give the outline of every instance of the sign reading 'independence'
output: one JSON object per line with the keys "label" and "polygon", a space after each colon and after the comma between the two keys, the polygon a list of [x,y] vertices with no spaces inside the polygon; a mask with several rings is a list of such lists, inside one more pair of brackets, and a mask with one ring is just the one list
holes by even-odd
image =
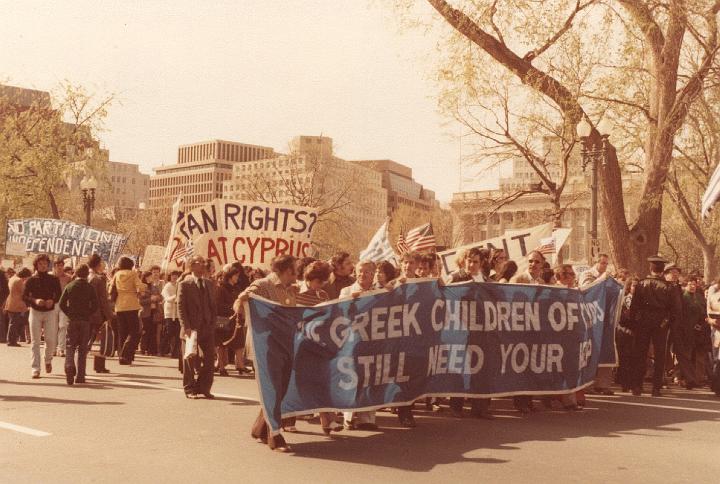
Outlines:
{"label": "sign reading 'independence'", "polygon": [[273,432],[279,432],[281,417],[329,410],[361,410],[408,404],[423,396],[453,396],[484,397],[532,394],[566,393],[583,387],[593,381],[598,365],[614,363],[614,329],[622,288],[614,279],[605,279],[583,291],[552,286],[542,286],[478,283],[441,286],[435,281],[409,282],[390,292],[375,292],[356,299],[339,301],[315,307],[284,307],[261,298],[251,297],[247,310],[250,321],[263,407]]}
{"label": "sign reading 'independence'", "polygon": [[44,253],[68,256],[86,257],[96,253],[110,263],[114,263],[127,242],[127,237],[119,234],[100,230],[87,226],[64,220],[37,218],[31,219],[16,219],[7,221],[6,253],[13,255],[25,255],[29,253]]}

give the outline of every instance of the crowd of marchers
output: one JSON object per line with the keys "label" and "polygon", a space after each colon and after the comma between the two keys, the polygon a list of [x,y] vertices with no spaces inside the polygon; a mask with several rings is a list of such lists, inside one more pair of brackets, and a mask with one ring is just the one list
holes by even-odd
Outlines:
{"label": "crowd of marchers", "polygon": [[[405,252],[396,266],[390,262],[354,261],[348,253],[340,252],[327,261],[283,255],[274,259],[269,273],[236,262],[217,269],[213,262],[196,255],[185,261],[186,270],[163,273],[158,265],[139,272],[130,258],[122,257],[110,272],[97,254],[75,269],[66,267],[64,258],[51,259],[43,254],[35,257],[32,268],[0,272],[0,339],[10,347],[30,343],[31,378],[40,378],[42,370],[51,374],[53,357],[62,357],[67,385],[85,384],[87,358],[92,355],[94,372],[107,374],[106,360],[117,353],[119,365],[132,365],[137,353],[177,359],[186,398],[214,398],[211,392],[214,376],[229,376],[228,367],[232,364],[240,377],[253,377],[252,350],[243,308],[251,293],[287,306],[311,306],[340,298],[355,298],[369,291],[388,290],[417,278],[437,278],[443,284],[472,282],[550,285],[581,289],[611,275],[624,286],[622,313],[615,335],[618,363],[616,368],[600,367],[592,385],[584,390],[551,397],[513,396],[514,407],[523,414],[555,406],[570,411],[583,409],[587,392],[613,395],[613,382],[624,392],[642,395],[644,382],[651,382],[651,395],[660,397],[662,389],[672,384],[691,389],[712,384],[713,368],[720,344],[720,281],[707,286],[701,277],[685,273],[659,256],[648,258],[649,273],[641,276],[619,268],[609,275],[610,258],[602,253],[592,268],[578,275],[571,264],[550,265],[539,250],[527,254],[527,270],[518,273],[518,264],[503,251],[473,248],[458,252],[455,271],[442,278],[436,255]],[[452,417],[462,418],[467,407],[472,418],[493,419],[491,399],[433,398],[420,403],[427,411],[447,411]],[[317,416],[325,435],[342,430],[378,430],[374,411],[338,413],[324,412]],[[278,451],[291,450],[282,434],[272,435],[261,410],[251,430],[252,437]],[[415,427],[413,404],[393,409],[403,427]],[[283,419],[283,431],[297,432],[295,418]]]}

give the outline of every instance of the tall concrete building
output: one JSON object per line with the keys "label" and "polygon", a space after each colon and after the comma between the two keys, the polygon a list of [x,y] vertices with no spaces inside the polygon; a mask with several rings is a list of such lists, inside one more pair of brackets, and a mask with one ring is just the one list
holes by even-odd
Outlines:
{"label": "tall concrete building", "polygon": [[[333,155],[332,138],[316,136],[298,136],[291,141],[289,154],[234,165],[232,178],[224,183],[223,194],[225,198],[266,201],[331,208],[337,222],[337,235],[344,238],[348,250],[355,250],[354,243],[367,244],[369,238],[386,219],[388,213],[387,200],[387,190],[383,187],[382,173],[359,163],[341,159]],[[348,230],[349,234],[340,234],[344,230]],[[329,238],[335,234],[324,234]],[[319,240],[320,245],[325,241]]]}
{"label": "tall concrete building", "polygon": [[149,196],[150,208],[170,208],[179,193],[184,193],[185,208],[191,209],[209,202],[216,198],[221,198],[223,194],[223,182],[231,179],[234,165],[256,160],[272,158],[275,154],[274,150],[268,147],[222,140],[213,140],[183,145],[178,148],[176,164],[154,168],[155,174],[150,177]]}
{"label": "tall concrete building", "polygon": [[385,159],[386,160],[362,160],[354,162],[379,172],[382,176],[382,186],[387,190],[387,204],[388,216],[402,206],[406,206],[425,211],[430,211],[439,207],[439,203],[435,198],[435,192],[426,188],[421,184],[414,180],[412,176],[412,168],[394,161]]}
{"label": "tall concrete building", "polygon": [[[498,201],[539,182],[537,175],[524,159],[518,158],[513,161],[513,171],[511,176],[500,178],[498,189],[455,193],[450,204],[453,221],[453,238],[461,245],[484,240],[501,235],[507,230],[525,228],[544,223],[552,222],[553,207],[548,196],[541,193],[528,194],[497,208]],[[588,174],[582,172],[579,149],[571,157],[568,173],[568,181],[562,195],[561,205],[564,210],[561,217],[561,226],[572,229],[570,236],[560,254],[565,262],[577,264],[589,262],[591,254],[589,233],[591,228],[591,200]],[[632,220],[639,201],[633,195],[640,192],[641,180],[637,174],[624,173],[622,179],[628,220]],[[601,253],[608,251],[608,241],[599,206],[598,235]],[[549,170],[552,179],[557,179],[559,167],[551,165]]]}
{"label": "tall concrete building", "polygon": [[149,184],[150,176],[140,172],[137,164],[110,161],[107,165],[107,173],[106,175],[111,195],[109,199],[112,206],[124,210],[131,210],[138,209],[141,204],[147,205],[149,198]]}

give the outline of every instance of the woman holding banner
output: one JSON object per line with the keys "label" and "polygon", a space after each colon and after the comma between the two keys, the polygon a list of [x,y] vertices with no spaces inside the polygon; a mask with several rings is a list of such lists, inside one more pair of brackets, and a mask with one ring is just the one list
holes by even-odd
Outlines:
{"label": "woman holding banner", "polygon": [[[322,288],[329,278],[331,270],[330,266],[327,262],[321,261],[314,261],[306,266],[304,270],[303,276],[307,290],[299,293],[296,299],[298,306],[313,306],[329,300],[329,296]],[[335,422],[335,412],[320,412],[320,420],[323,431],[327,437],[333,432],[337,432],[343,430],[343,426]]]}

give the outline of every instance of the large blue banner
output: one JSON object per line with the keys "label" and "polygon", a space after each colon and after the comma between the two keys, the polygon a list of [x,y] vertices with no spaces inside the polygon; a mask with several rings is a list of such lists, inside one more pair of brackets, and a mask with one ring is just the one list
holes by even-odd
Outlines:
{"label": "large blue banner", "polygon": [[590,385],[600,363],[614,364],[614,350],[612,337],[621,287],[614,279],[606,279],[585,290],[566,289],[561,287],[484,283],[466,283],[444,287],[433,280],[406,283],[392,291],[376,291],[355,299],[347,299],[313,307],[286,307],[252,296],[247,309],[252,331],[257,375],[260,387],[262,404],[273,432],[279,432],[281,417],[330,410],[363,410],[408,404],[424,396],[443,396],[494,397],[498,396],[564,393]]}
{"label": "large blue banner", "polygon": [[68,256],[87,257],[96,253],[109,263],[113,264],[119,256],[127,241],[127,236],[97,229],[65,220],[37,218],[8,220],[7,224],[6,245],[6,253],[13,255],[25,255],[29,253],[44,253]]}

